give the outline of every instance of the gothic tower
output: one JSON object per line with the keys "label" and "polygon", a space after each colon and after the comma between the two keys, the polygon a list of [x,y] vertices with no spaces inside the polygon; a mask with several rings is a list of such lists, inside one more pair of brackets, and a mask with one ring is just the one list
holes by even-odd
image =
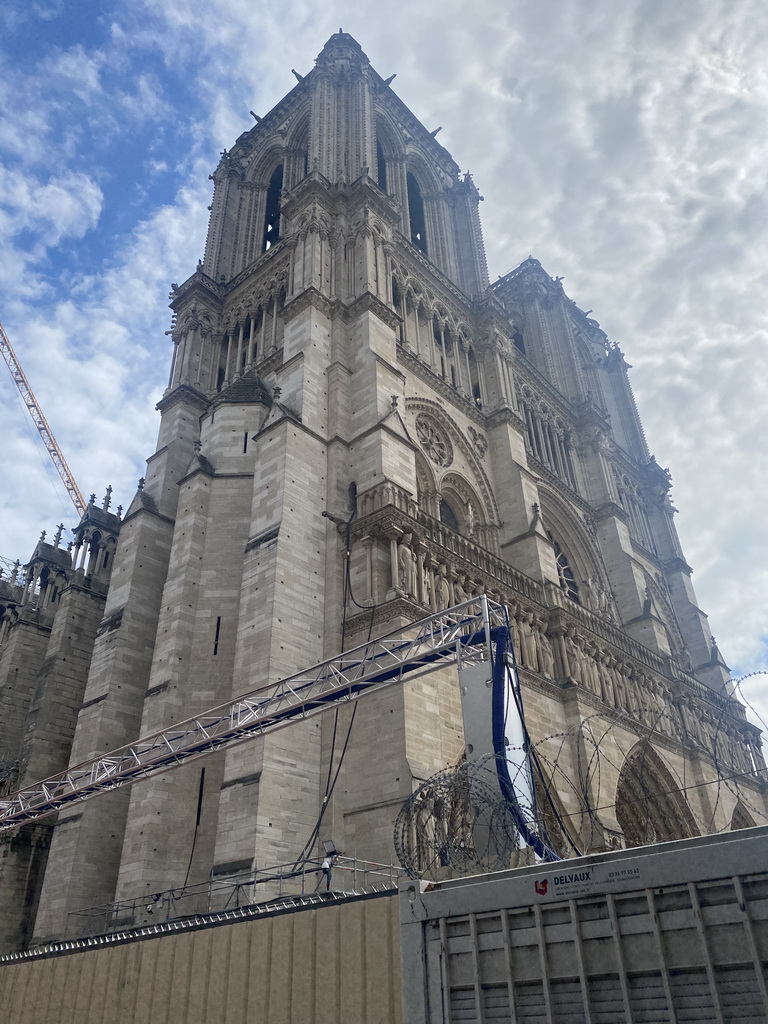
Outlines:
{"label": "gothic tower", "polygon": [[[172,293],[174,351],[156,450],[124,518],[73,739],[70,761],[81,761],[292,673],[383,632],[484,591],[509,606],[525,692],[529,729],[546,754],[558,745],[559,776],[580,779],[590,734],[603,736],[598,823],[577,838],[584,848],[671,838],[765,819],[759,736],[729,692],[728,673],[695,598],[673,523],[669,475],[648,452],[621,352],[533,258],[489,286],[475,185],[373,69],[356,41],[341,31],[328,41],[311,70],[280,103],[224,153],[217,168],[205,254],[193,275]],[[389,861],[394,817],[420,780],[460,759],[463,742],[456,672],[447,669],[209,758],[63,811],[54,827],[34,939],[64,936],[71,912],[209,879],[238,880],[271,865],[294,862],[327,834],[350,855]],[[724,790],[713,785],[724,762],[740,781]],[[651,819],[637,816],[638,786],[654,801]],[[560,807],[569,814],[569,788],[552,775]]]}

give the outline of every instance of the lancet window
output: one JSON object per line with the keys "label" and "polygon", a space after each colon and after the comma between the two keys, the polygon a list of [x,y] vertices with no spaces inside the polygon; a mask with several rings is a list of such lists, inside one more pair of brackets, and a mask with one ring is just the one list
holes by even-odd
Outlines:
{"label": "lancet window", "polygon": [[472,347],[468,345],[467,352],[467,363],[472,401],[479,408],[483,408],[483,396],[477,359],[474,351]]}
{"label": "lancet window", "polygon": [[267,191],[262,246],[262,251],[266,251],[280,239],[280,198],[283,182],[283,165],[279,164],[273,171]]}
{"label": "lancet window", "polygon": [[435,301],[415,290],[393,272],[391,279],[392,304],[400,316],[399,343],[408,350],[415,353],[420,360],[447,383],[479,408],[485,404],[485,387],[482,366],[469,339],[469,328],[456,316]]}
{"label": "lancet window", "polygon": [[381,142],[377,142],[377,182],[379,187],[383,192],[387,192],[387,174],[386,161]]}
{"label": "lancet window", "polygon": [[545,403],[538,401],[528,388],[524,388],[521,397],[521,406],[525,420],[527,446],[532,455],[572,488],[576,490],[568,431],[562,420],[555,416]]}
{"label": "lancet window", "polygon": [[407,175],[407,188],[411,242],[426,255],[428,252],[426,232],[426,225],[424,203],[420,186],[415,176],[409,171]]}
{"label": "lancet window", "polygon": [[526,349],[524,339],[522,334],[518,328],[515,328],[512,335],[512,339],[515,346],[523,355],[526,355]]}

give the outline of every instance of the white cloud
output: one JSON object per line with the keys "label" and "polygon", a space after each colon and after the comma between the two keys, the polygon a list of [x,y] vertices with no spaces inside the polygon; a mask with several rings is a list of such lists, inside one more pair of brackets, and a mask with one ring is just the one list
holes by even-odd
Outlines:
{"label": "white cloud", "polygon": [[85,174],[70,172],[41,181],[20,170],[8,171],[0,167],[0,204],[6,209],[6,241],[23,231],[33,231],[37,236],[36,243],[43,248],[54,247],[65,237],[80,238],[97,224],[102,205],[103,196],[100,187]]}
{"label": "white cloud", "polygon": [[[768,50],[763,9],[758,0],[714,0],[704,5],[674,5],[658,0],[600,0],[491,2],[427,4],[332,4],[321,11],[300,0],[273,7],[239,0],[152,0],[115,8],[110,35],[97,49],[77,48],[58,57],[56,73],[71,89],[47,96],[45,73],[0,80],[12,117],[0,127],[0,147],[35,171],[27,186],[6,170],[15,205],[0,213],[0,230],[23,224],[47,237],[72,239],[95,224],[113,166],[85,171],[77,162],[83,129],[81,117],[117,136],[145,118],[188,122],[187,148],[169,152],[161,147],[143,155],[149,174],[173,173],[180,189],[173,205],[135,212],[140,221],[114,242],[109,267],[72,270],[71,303],[35,306],[42,257],[35,245],[16,254],[17,273],[0,251],[14,330],[67,445],[67,455],[92,489],[110,482],[128,491],[154,441],[154,422],[148,410],[167,373],[165,294],[169,281],[185,279],[201,254],[210,186],[206,179],[218,153],[250,125],[249,108],[263,114],[295,85],[289,69],[307,72],[326,38],[341,25],[356,36],[381,74],[399,73],[393,88],[429,128],[445,125],[440,141],[472,172],[486,200],[481,208],[492,275],[505,273],[532,252],[625,350],[652,451],[672,470],[681,533],[699,596],[727,659],[744,670],[767,664],[768,520],[762,509],[768,474],[764,443],[768,397],[766,288],[768,272],[768,140],[762,127],[768,113]],[[54,501],[33,503],[12,466],[13,489],[9,554],[23,554],[30,506],[54,518]],[[7,455],[15,460],[28,442],[19,439],[18,412],[5,402],[0,427],[15,439]],[[161,74],[169,68],[181,76],[191,96],[178,107]],[[123,75],[112,96],[99,93],[107,65]]]}

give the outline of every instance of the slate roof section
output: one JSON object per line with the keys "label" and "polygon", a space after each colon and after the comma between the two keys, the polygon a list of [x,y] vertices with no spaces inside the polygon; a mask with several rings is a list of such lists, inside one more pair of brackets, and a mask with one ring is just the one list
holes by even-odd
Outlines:
{"label": "slate roof section", "polygon": [[240,405],[258,403],[271,407],[273,399],[260,377],[254,371],[250,371],[236,379],[213,400],[213,405],[217,406],[224,403],[230,403]]}
{"label": "slate roof section", "polygon": [[56,548],[52,545],[40,540],[37,544],[29,564],[37,559],[65,569],[71,568],[71,557],[68,551],[63,548]]}

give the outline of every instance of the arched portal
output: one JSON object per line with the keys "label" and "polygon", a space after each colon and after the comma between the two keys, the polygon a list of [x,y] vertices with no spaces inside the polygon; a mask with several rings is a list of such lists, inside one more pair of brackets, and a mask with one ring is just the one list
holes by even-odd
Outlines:
{"label": "arched portal", "polygon": [[624,834],[626,845],[631,847],[686,838],[700,834],[688,805],[672,775],[656,752],[647,743],[637,745],[626,759],[621,771],[617,788],[615,812],[617,820]]}

